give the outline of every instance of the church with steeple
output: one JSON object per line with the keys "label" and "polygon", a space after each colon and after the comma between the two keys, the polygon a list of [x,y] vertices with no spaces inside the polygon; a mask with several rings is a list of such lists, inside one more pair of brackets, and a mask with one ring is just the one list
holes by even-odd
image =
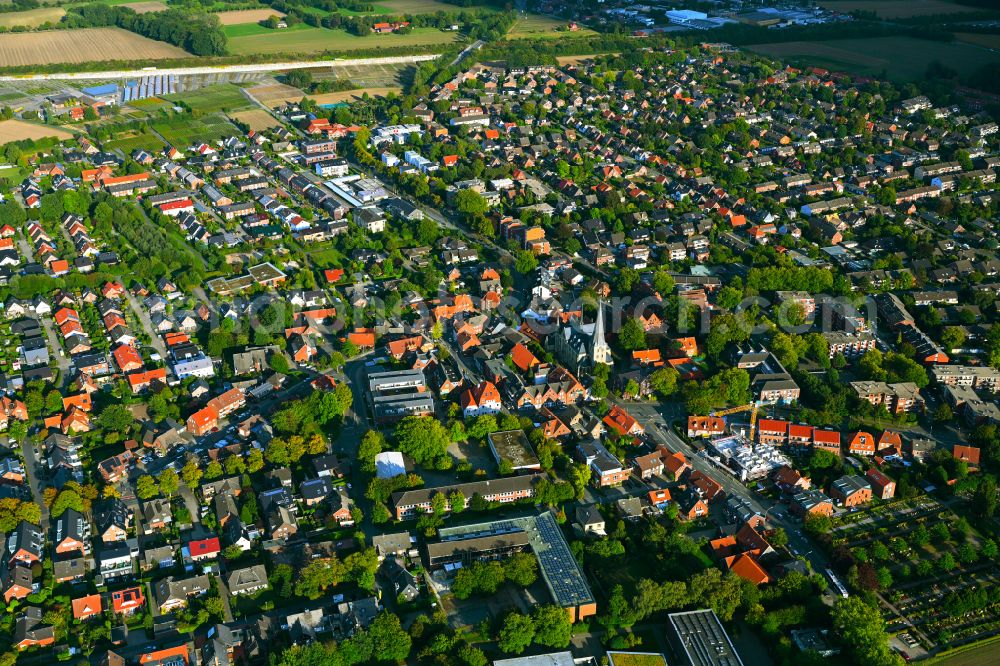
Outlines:
{"label": "church with steeple", "polygon": [[558,331],[548,337],[550,349],[563,365],[577,376],[590,371],[599,363],[609,365],[613,363],[611,350],[605,339],[604,304],[599,301],[595,323],[584,324],[573,318]]}

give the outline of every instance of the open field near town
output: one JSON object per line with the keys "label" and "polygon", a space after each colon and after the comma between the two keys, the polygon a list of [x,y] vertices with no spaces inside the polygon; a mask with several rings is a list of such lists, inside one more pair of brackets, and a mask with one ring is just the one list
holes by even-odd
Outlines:
{"label": "open field near town", "polygon": [[156,0],[151,0],[150,1],[128,2],[120,6],[128,7],[137,13],[144,13],[160,11],[167,9],[167,5]]}
{"label": "open field near town", "polygon": [[349,80],[359,88],[395,87],[404,84],[412,75],[413,64],[401,63],[399,64],[381,64],[346,66],[330,69],[312,71],[313,79],[319,81],[334,79],[339,80]]}
{"label": "open field near town", "polygon": [[249,107],[253,104],[243,95],[240,88],[235,85],[227,83],[222,83],[173,95],[163,96],[167,100],[174,103],[183,102],[196,113],[212,113],[220,111],[233,111]]}
{"label": "open field near town", "polygon": [[874,11],[878,17],[886,19],[893,19],[923,16],[965,13],[977,11],[975,7],[964,6],[942,0],[830,0],[819,3],[823,7],[830,10],[847,13],[858,10],[869,11]]}
{"label": "open field near town", "polygon": [[376,13],[397,13],[420,14],[433,13],[439,11],[451,12],[463,9],[482,9],[487,8],[477,6],[463,7],[453,4],[442,2],[438,0],[382,0],[375,3]]}
{"label": "open field near town", "polygon": [[193,119],[189,116],[180,115],[173,118],[152,123],[152,128],[161,135],[170,144],[180,148],[186,148],[195,142],[213,142],[224,137],[241,133],[224,115],[214,114],[200,119]]}
{"label": "open field near town", "polygon": [[889,78],[899,81],[910,81],[922,78],[929,64],[936,60],[956,69],[960,75],[966,75],[989,63],[997,61],[997,54],[978,46],[958,42],[946,43],[903,37],[880,37],[867,39],[853,39],[754,45],[748,48],[754,51],[789,62],[797,66],[815,66],[867,76],[879,76],[884,72]]}
{"label": "open field near town", "polygon": [[164,142],[155,135],[151,133],[141,133],[127,136],[119,137],[103,144],[104,150],[113,150],[117,149],[127,154],[138,148],[144,149],[148,151],[159,152],[164,148]]}
{"label": "open field near town", "polygon": [[996,50],[1000,50],[1000,34],[966,33],[955,33],[955,37],[960,41]]}
{"label": "open field near town", "polygon": [[89,28],[77,30],[63,30],[28,33],[9,33],[0,35],[0,66],[12,67],[50,64],[121,60],[125,61],[140,60],[153,60],[192,57],[186,51],[166,43],[152,40],[134,33],[116,28]]}
{"label": "open field near town", "polygon": [[6,27],[25,26],[36,27],[48,22],[56,23],[66,14],[65,10],[60,7],[42,7],[34,9],[18,12],[0,14],[0,26]]}
{"label": "open field near town", "polygon": [[603,56],[612,55],[619,55],[616,53],[603,53],[601,54],[575,55],[573,56],[557,56],[557,62],[560,66],[567,65],[576,65],[591,59]]}
{"label": "open field near town", "polygon": [[342,51],[409,46],[424,46],[445,45],[455,40],[455,33],[443,32],[433,28],[419,28],[406,35],[389,34],[381,35],[372,34],[361,37],[353,35],[344,30],[332,30],[299,24],[284,30],[272,30],[253,24],[244,24],[237,26],[229,26],[224,30],[229,38],[229,52],[238,55],[290,53],[314,53],[326,51]]}
{"label": "open field near town", "polygon": [[333,104],[343,102],[350,102],[359,99],[366,93],[370,96],[375,97],[385,96],[391,93],[397,93],[401,92],[401,88],[397,86],[390,86],[386,87],[369,87],[350,90],[310,95],[310,98],[314,100],[319,104]]}
{"label": "open field near town", "polygon": [[58,137],[62,139],[72,138],[73,134],[61,129],[14,119],[0,121],[0,144],[29,139],[35,140],[50,137]]}
{"label": "open field near town", "polygon": [[274,108],[280,106],[289,101],[297,101],[301,99],[303,95],[303,91],[294,87],[278,83],[280,84],[268,84],[256,86],[247,89],[247,92],[264,105]]}
{"label": "open field near town", "polygon": [[268,8],[266,9],[244,10],[238,10],[222,12],[216,14],[220,20],[221,24],[225,26],[259,22],[268,18],[273,15],[284,16],[284,12]]}
{"label": "open field near town", "polygon": [[276,119],[264,110],[258,108],[229,114],[232,119],[248,125],[250,129],[258,131],[281,125]]}
{"label": "open field near town", "polygon": [[567,23],[565,20],[534,14],[519,17],[507,34],[508,39],[531,38],[554,38],[595,34],[590,29],[579,29],[575,31],[566,30]]}
{"label": "open field near town", "polygon": [[979,666],[983,664],[1000,663],[1000,640],[996,640],[981,645],[970,647],[969,649],[960,651],[954,654],[931,660],[934,666]]}

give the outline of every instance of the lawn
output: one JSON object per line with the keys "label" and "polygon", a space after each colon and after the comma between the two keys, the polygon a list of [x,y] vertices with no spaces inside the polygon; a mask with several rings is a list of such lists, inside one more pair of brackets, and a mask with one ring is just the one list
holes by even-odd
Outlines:
{"label": "lawn", "polygon": [[978,46],[956,42],[949,43],[894,36],[888,37],[765,44],[750,46],[750,50],[800,66],[814,66],[866,76],[879,77],[885,74],[888,78],[898,81],[914,81],[923,77],[929,64],[934,61],[945,63],[965,76],[990,63],[1000,61],[1000,55]]}
{"label": "lawn", "polygon": [[196,90],[167,96],[163,98],[175,103],[184,102],[193,112],[204,113],[212,113],[220,111],[233,111],[252,107],[251,102],[243,95],[240,88],[230,83],[223,83],[207,86]]}
{"label": "lawn", "polygon": [[519,17],[507,34],[507,39],[538,38],[555,38],[572,37],[596,34],[588,29],[580,29],[573,31],[567,30],[567,21],[551,17],[534,14],[528,14]]}
{"label": "lawn", "polygon": [[443,46],[455,40],[455,33],[443,32],[434,28],[418,28],[407,34],[396,34],[355,36],[344,30],[332,30],[299,24],[284,30],[272,30],[252,24],[225,27],[229,42],[230,52],[237,55],[291,53],[314,53],[414,46]]}

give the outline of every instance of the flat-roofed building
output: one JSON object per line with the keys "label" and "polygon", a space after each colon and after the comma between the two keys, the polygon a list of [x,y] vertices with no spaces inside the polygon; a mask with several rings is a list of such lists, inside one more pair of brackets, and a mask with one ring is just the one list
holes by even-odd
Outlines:
{"label": "flat-roofed building", "polygon": [[705,609],[668,614],[668,640],[680,664],[688,666],[744,666],[742,661],[725,629],[714,611],[710,609]]}
{"label": "flat-roofed building", "polygon": [[539,460],[532,448],[526,436],[522,430],[512,430],[492,433],[488,435],[489,446],[498,465],[503,465],[504,460],[510,464],[513,471],[540,471],[541,467]]}

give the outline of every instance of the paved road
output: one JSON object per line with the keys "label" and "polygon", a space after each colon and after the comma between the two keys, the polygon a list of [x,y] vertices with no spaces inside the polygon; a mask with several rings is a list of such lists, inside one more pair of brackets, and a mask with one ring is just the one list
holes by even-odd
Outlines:
{"label": "paved road", "polygon": [[177,76],[215,74],[244,73],[264,73],[299,69],[348,67],[362,65],[399,64],[417,63],[436,59],[441,54],[424,54],[418,55],[371,58],[280,62],[268,63],[166,68],[161,69],[153,67],[136,70],[116,70],[85,72],[73,72],[42,74],[10,75],[0,76],[0,81],[11,82],[34,80],[96,80],[128,78],[156,75],[173,75]]}
{"label": "paved road", "polygon": [[738,496],[746,499],[752,508],[764,515],[768,522],[785,530],[793,552],[809,560],[815,572],[822,572],[829,566],[822,551],[802,533],[801,524],[789,517],[780,504],[758,496],[747,489],[740,481],[707,458],[700,455],[673,431],[671,423],[684,417],[683,406],[678,402],[658,403],[633,403],[610,397],[609,401],[624,408],[645,427],[646,433],[659,443],[665,443],[669,449],[683,453],[693,468],[701,472],[721,485],[728,496]]}
{"label": "paved road", "polygon": [[456,66],[473,52],[481,48],[486,43],[481,40],[477,40],[461,51],[458,55],[450,64],[450,66]]}
{"label": "paved road", "polygon": [[126,291],[126,298],[130,307],[141,323],[145,332],[150,338],[151,344],[165,362],[168,357],[167,350],[160,335],[155,331],[148,313],[144,307],[139,303],[137,299],[130,291]]}
{"label": "paved road", "polygon": [[39,471],[41,464],[35,453],[31,441],[31,437],[22,438],[21,445],[22,456],[25,462],[25,470],[28,478],[28,482],[32,497],[35,502],[40,508],[40,525],[44,533],[48,535],[49,527],[49,510],[43,499],[42,488],[39,478]]}
{"label": "paved road", "polygon": [[46,316],[39,317],[43,327],[51,353],[51,357],[56,360],[60,373],[61,388],[65,388],[69,381],[70,362],[63,352],[63,348],[52,321],[50,317]]}

